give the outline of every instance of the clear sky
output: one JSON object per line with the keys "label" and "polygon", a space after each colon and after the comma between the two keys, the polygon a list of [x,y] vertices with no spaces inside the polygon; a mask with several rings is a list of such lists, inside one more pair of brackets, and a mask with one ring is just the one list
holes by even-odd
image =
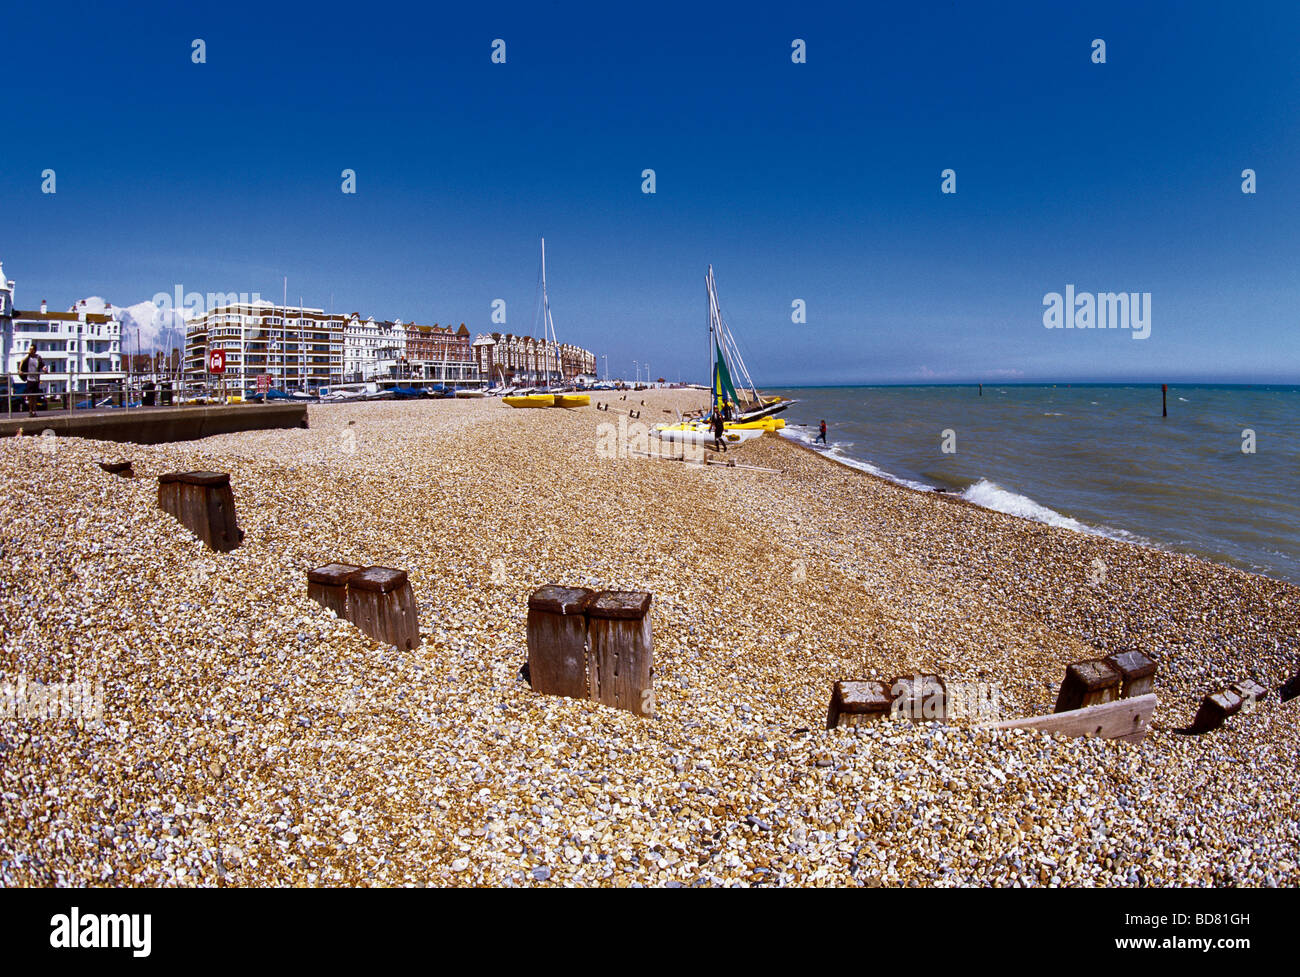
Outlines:
{"label": "clear sky", "polygon": [[[759,385],[893,381],[1092,379],[1295,381],[1300,378],[1300,4],[1181,3],[697,4],[533,3],[310,6],[258,4],[17,4],[0,14],[6,61],[0,108],[7,130],[0,156],[0,259],[24,309],[97,295],[124,306],[183,285],[187,290],[254,292],[279,300],[284,275],[293,302],[390,318],[532,332],[540,236],[547,236],[549,292],[559,338],[608,354],[610,374],[630,376],[636,359],[667,379],[707,379],[704,270],[714,263],[722,303]],[[1044,329],[1043,297],[1070,284],[1080,291],[1152,293],[1152,334]],[[943,169],[956,170],[956,195],[939,192]],[[792,39],[806,40],[807,64],[791,63]],[[357,194],[341,193],[342,169],[356,170]],[[1244,168],[1257,171],[1258,193],[1241,193]],[[489,321],[496,298],[506,300],[506,326]],[[506,40],[506,64],[491,63],[493,39]],[[56,194],[42,194],[42,170],[56,170]],[[644,168],[656,170],[656,194],[641,192]],[[206,41],[206,64],[192,63],[193,39]],[[1106,41],[1106,64],[1092,63],[1093,39]],[[793,300],[806,302],[807,323],[791,322]]]}

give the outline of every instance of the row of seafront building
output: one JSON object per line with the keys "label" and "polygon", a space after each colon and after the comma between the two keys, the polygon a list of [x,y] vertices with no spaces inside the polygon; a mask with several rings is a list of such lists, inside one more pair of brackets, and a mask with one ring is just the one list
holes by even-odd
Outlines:
{"label": "row of seafront building", "polygon": [[[269,376],[271,385],[280,389],[312,391],[334,384],[385,379],[420,379],[459,385],[546,383],[595,376],[595,354],[580,347],[496,332],[473,337],[463,322],[456,328],[325,313],[323,309],[289,307],[260,301],[222,305],[186,320],[183,367],[185,381],[203,385],[215,379],[208,374],[208,353],[217,348],[225,353],[227,385],[254,390],[260,376]],[[15,281],[6,279],[0,264],[0,360],[6,378],[16,378],[18,365],[34,343],[45,362],[44,388],[52,395],[126,380],[122,325],[110,304],[102,312],[89,310],[84,300],[67,312],[49,312],[43,300],[39,311],[18,311],[14,305]]]}
{"label": "row of seafront building", "polygon": [[90,386],[124,379],[121,339],[121,323],[114,317],[111,306],[106,306],[104,312],[89,311],[84,300],[66,312],[51,312],[43,299],[39,310],[25,311],[17,310],[14,305],[15,281],[6,278],[0,262],[0,361],[8,378],[16,376],[19,364],[34,344],[49,370],[43,378],[50,393],[61,393],[69,389],[83,390]]}
{"label": "row of seafront building", "polygon": [[245,389],[255,388],[258,376],[268,376],[272,388],[313,391],[323,386],[383,379],[424,380],[459,385],[547,383],[595,376],[596,354],[571,344],[556,344],[526,336],[496,333],[473,337],[463,322],[457,327],[361,318],[360,314],[338,315],[317,308],[276,306],[264,300],[216,307],[186,323],[185,376],[196,381],[208,378],[209,354],[219,348],[225,355],[225,379]]}

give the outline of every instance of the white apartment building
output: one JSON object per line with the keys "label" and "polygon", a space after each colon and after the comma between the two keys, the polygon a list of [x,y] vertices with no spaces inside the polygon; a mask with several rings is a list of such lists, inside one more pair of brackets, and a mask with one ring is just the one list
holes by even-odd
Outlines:
{"label": "white apartment building", "polygon": [[193,381],[217,380],[208,374],[208,353],[216,348],[225,352],[225,384],[250,394],[257,389],[259,375],[269,376],[272,388],[315,392],[318,387],[340,382],[343,376],[345,316],[325,313],[323,309],[277,306],[265,300],[216,307],[186,321],[185,374]]}
{"label": "white apartment building", "polygon": [[45,362],[46,370],[42,377],[43,388],[47,394],[61,394],[70,390],[84,392],[99,384],[124,379],[121,345],[121,324],[109,313],[87,312],[83,301],[66,312],[50,312],[43,300],[38,311],[22,311],[14,307],[15,282],[6,278],[0,263],[0,357],[9,385],[18,383],[18,366],[34,343]]}
{"label": "white apartment building", "polygon": [[406,329],[401,320],[377,322],[372,315],[363,320],[358,313],[351,313],[344,327],[343,364],[343,382],[360,382],[392,376],[405,352],[407,340]]}

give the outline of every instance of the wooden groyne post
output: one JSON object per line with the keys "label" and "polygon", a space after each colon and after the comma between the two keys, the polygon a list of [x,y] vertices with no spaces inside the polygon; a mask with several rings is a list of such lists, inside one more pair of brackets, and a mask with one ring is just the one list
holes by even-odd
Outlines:
{"label": "wooden groyne post", "polygon": [[1162,384],[1162,417],[1167,417],[1167,384]]}
{"label": "wooden groyne post", "polygon": [[653,717],[652,665],[653,645],[649,610],[652,597],[651,593],[628,591],[602,591],[590,603],[587,608],[589,657],[588,661],[589,697],[604,704],[628,710],[638,715]]}
{"label": "wooden groyne post", "polygon": [[834,682],[828,713],[826,727],[830,729],[840,726],[854,726],[877,722],[889,716],[892,708],[893,696],[888,685],[884,682],[872,680],[850,680]]}
{"label": "wooden groyne post", "polygon": [[889,683],[889,690],[892,697],[892,712],[896,717],[909,719],[915,722],[924,721],[943,721],[947,719],[947,695],[946,684],[941,676],[929,672],[907,676],[896,677]]}
{"label": "wooden groyne post", "polygon": [[1122,678],[1121,672],[1104,659],[1096,659],[1071,664],[1067,668],[1053,712],[1059,713],[1081,709],[1114,701],[1120,698]]}
{"label": "wooden groyne post", "polygon": [[376,640],[393,645],[400,649],[413,649],[420,644],[419,627],[413,592],[405,571],[385,567],[373,566],[347,575],[347,600],[348,616],[359,629]]}
{"label": "wooden groyne post", "polygon": [[548,584],[531,594],[528,601],[527,636],[529,681],[536,692],[586,699],[589,693],[587,654],[588,625],[585,612],[596,593],[588,588],[571,588]]}
{"label": "wooden groyne post", "polygon": [[1121,682],[1119,698],[1131,698],[1154,692],[1157,663],[1139,650],[1127,650],[1108,655],[1104,660],[1120,674]]}
{"label": "wooden groyne post", "polygon": [[348,603],[348,581],[353,574],[361,570],[361,566],[341,563],[331,563],[308,571],[308,596],[324,607],[334,611],[339,618],[346,620],[350,619]]}
{"label": "wooden groyne post", "polygon": [[1279,688],[1279,698],[1281,702],[1286,702],[1300,696],[1300,671]]}
{"label": "wooden groyne post", "polygon": [[160,508],[172,515],[205,543],[211,549],[222,552],[233,550],[242,541],[244,533],[238,526],[234,499],[228,473],[195,471],[167,473],[159,476],[158,504]]}

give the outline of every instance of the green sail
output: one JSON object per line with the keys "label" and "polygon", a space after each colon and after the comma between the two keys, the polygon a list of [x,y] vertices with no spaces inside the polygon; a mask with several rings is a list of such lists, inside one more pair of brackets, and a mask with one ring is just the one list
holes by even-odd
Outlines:
{"label": "green sail", "polygon": [[734,404],[739,404],[739,399],[734,387],[724,358],[720,349],[718,349],[714,373],[714,407],[719,409],[726,400],[730,400]]}

